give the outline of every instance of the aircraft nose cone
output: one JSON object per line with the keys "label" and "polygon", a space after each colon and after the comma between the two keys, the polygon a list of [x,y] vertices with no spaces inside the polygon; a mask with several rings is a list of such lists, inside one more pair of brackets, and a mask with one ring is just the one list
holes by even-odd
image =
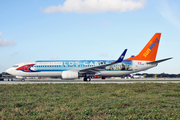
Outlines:
{"label": "aircraft nose cone", "polygon": [[6,70],[6,73],[11,74],[11,70],[12,72],[11,68],[10,68]]}

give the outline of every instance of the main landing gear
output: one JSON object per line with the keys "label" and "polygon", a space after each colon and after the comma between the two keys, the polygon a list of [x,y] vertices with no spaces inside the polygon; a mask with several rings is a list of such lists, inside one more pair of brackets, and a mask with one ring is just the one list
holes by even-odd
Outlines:
{"label": "main landing gear", "polygon": [[82,80],[87,81],[91,81],[91,77],[84,77],[84,79]]}
{"label": "main landing gear", "polygon": [[25,80],[25,78],[22,78],[21,81],[24,82]]}
{"label": "main landing gear", "polygon": [[105,79],[105,77],[103,76],[100,78]]}
{"label": "main landing gear", "polygon": [[8,78],[8,81],[13,81],[13,78]]}

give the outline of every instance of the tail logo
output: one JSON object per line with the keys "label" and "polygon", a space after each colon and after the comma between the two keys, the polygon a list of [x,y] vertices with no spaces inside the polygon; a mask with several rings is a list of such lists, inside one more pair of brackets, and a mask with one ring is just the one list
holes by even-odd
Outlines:
{"label": "tail logo", "polygon": [[151,45],[146,51],[143,55],[145,58],[150,54],[155,47],[159,42],[160,41],[156,38],[155,40]]}

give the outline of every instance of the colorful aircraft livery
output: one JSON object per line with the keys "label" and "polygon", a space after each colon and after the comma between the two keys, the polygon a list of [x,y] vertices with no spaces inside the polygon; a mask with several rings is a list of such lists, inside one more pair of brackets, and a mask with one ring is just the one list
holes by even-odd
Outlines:
{"label": "colorful aircraft livery", "polygon": [[159,42],[160,41],[156,38],[155,40],[147,50],[143,55],[145,57],[150,54],[153,49]]}
{"label": "colorful aircraft livery", "polygon": [[20,70],[26,72],[36,72],[30,69],[30,68],[34,66],[36,64],[28,64],[23,66],[22,66],[16,69],[16,70]]}
{"label": "colorful aircraft livery", "polygon": [[162,33],[156,33],[146,45],[142,50],[137,56],[126,59],[124,60],[134,60],[149,61],[155,61],[156,59],[157,52],[160,40],[161,34]]}
{"label": "colorful aircraft livery", "polygon": [[7,70],[6,72],[15,76],[23,81],[24,81],[26,77],[59,77],[63,79],[77,79],[83,76],[83,80],[86,81],[88,80],[91,81],[91,78],[95,76],[101,76],[103,80],[106,77],[118,77],[124,75],[129,75],[129,74],[149,69],[153,67],[157,66],[158,63],[171,59],[172,58],[168,58],[155,61],[159,44],[160,40],[161,33],[156,33],[142,50],[137,56],[134,56],[123,60],[127,50],[126,48],[124,51],[117,60],[44,60],[32,62],[26,62],[17,64]]}
{"label": "colorful aircraft livery", "polygon": [[[86,68],[98,66],[108,64],[116,61],[112,60],[85,60],[72,60],[74,61],[68,60],[57,60],[55,61],[36,61],[35,64],[29,64],[22,66],[18,67],[16,70],[22,71],[25,72],[37,72],[50,71],[48,72],[56,71],[60,71],[75,70],[84,69]],[[123,71],[128,70],[126,71],[133,70],[132,61],[122,61],[124,62],[114,64],[114,65],[109,66],[105,67],[105,70],[110,71]]]}

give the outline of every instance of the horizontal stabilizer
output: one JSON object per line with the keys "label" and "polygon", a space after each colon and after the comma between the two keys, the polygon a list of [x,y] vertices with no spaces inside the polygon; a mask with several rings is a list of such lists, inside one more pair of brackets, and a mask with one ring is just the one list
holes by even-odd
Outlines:
{"label": "horizontal stabilizer", "polygon": [[171,59],[173,58],[171,57],[172,58],[168,58],[160,60],[149,62],[146,64],[157,64],[164,61]]}

